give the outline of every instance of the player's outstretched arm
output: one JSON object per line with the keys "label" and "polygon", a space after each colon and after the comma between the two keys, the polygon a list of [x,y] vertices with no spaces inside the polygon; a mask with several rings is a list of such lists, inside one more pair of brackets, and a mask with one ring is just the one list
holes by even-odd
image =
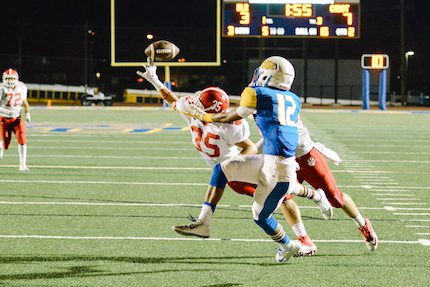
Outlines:
{"label": "player's outstretched arm", "polygon": [[157,67],[153,65],[148,65],[146,64],[142,66],[145,70],[144,72],[140,71],[135,72],[137,73],[137,74],[145,79],[154,86],[155,89],[161,94],[162,98],[168,102],[174,109],[175,107],[177,99],[178,100],[177,96],[160,81],[156,73],[156,71]]}
{"label": "player's outstretched arm", "polygon": [[241,148],[242,148],[241,153],[243,155],[252,155],[257,153],[257,148],[255,144],[249,139],[247,139],[243,141],[235,144],[237,146]]}

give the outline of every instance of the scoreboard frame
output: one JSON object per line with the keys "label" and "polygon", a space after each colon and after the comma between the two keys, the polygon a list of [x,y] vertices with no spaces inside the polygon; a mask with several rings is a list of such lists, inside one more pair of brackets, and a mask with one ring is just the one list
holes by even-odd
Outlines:
{"label": "scoreboard frame", "polygon": [[[327,3],[315,3],[319,1],[311,1],[307,0],[299,1],[294,1],[282,0],[271,2],[261,3],[265,1],[240,0],[223,0],[222,11],[222,37],[231,39],[238,38],[295,38],[318,39],[351,39],[349,40],[359,39],[361,35],[361,5],[360,0],[333,0],[331,4]],[[307,18],[314,23],[309,23],[307,27],[301,27],[295,26],[295,28],[303,28],[308,29],[312,28],[317,29],[317,35],[272,35],[268,34],[270,28],[277,29],[286,29],[286,27],[270,27],[273,23],[263,24],[264,19],[260,19],[248,8],[248,13],[244,22],[248,19],[249,24],[245,25],[231,25],[232,28],[245,28],[249,27],[250,34],[240,34],[228,35],[229,28],[226,20],[226,5],[231,5],[237,3],[248,4],[248,7],[252,8],[250,5],[258,5],[262,6],[264,5],[267,7],[260,7],[260,9],[266,8],[267,10],[271,8],[270,5],[285,5],[285,15],[281,15],[285,18],[303,20]],[[321,33],[329,33],[331,27],[324,26],[317,21],[323,21],[322,18],[317,15],[309,14],[309,5],[314,12],[318,7],[334,5],[342,5],[349,4],[358,6],[356,14],[352,14],[350,17],[357,20],[357,24],[347,25],[345,28],[348,34],[339,36],[333,35],[321,36]],[[354,36],[349,36],[349,27],[354,28]],[[255,31],[258,26],[259,35],[250,31],[253,29]],[[291,5],[291,9],[287,16],[287,5]],[[279,14],[275,17],[269,17],[273,19],[281,18]],[[331,14],[339,14],[339,12],[328,12]],[[266,29],[265,34],[269,35],[262,35],[264,29]],[[242,17],[240,21],[244,20]],[[227,10],[231,13],[231,10]]]}

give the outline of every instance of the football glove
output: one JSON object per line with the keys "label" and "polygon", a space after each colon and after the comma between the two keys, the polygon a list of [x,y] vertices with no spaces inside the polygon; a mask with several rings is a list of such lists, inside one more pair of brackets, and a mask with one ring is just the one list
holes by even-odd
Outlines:
{"label": "football glove", "polygon": [[192,104],[189,104],[182,106],[180,112],[185,115],[188,116],[192,117],[205,122],[212,122],[212,115],[207,113],[202,109]]}
{"label": "football glove", "polygon": [[145,79],[149,82],[155,87],[157,91],[159,91],[164,88],[165,88],[164,84],[160,81],[156,73],[157,66],[153,65],[144,64],[143,67],[145,70],[144,72],[137,70],[139,71],[136,71],[137,74]]}
{"label": "football glove", "polygon": [[26,123],[29,124],[31,123],[31,117],[29,112],[27,112],[26,115]]}

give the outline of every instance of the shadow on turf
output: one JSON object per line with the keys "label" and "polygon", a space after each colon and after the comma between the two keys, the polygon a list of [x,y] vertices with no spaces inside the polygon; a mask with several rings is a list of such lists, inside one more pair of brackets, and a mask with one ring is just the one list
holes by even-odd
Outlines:
{"label": "shadow on turf", "polygon": [[[253,261],[259,259],[264,259],[273,258],[270,256],[249,256],[199,257],[172,257],[168,258],[164,257],[118,257],[96,256],[0,256],[0,264],[17,264],[59,262],[89,262],[108,261],[116,263],[151,264],[187,264],[183,269],[166,269],[155,271],[118,272],[118,273],[101,270],[99,266],[93,266],[89,265],[66,267],[58,267],[58,269],[65,269],[65,271],[38,273],[14,274],[0,274],[0,280],[19,280],[42,279],[66,278],[83,277],[114,276],[128,275],[161,273],[172,272],[191,272],[214,271],[213,269],[190,269],[188,264],[213,264],[241,265],[264,266],[283,266],[283,264],[273,263],[259,263]],[[228,284],[226,285],[210,285],[213,286],[237,286],[237,284]],[[242,262],[247,259],[251,260],[254,262]]]}

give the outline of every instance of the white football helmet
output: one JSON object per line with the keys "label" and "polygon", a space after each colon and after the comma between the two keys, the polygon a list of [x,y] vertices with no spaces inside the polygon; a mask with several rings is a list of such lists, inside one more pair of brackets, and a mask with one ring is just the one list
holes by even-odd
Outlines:
{"label": "white football helmet", "polygon": [[295,76],[295,71],[293,65],[289,61],[282,57],[278,56],[271,56],[263,61],[263,62],[258,68],[254,70],[254,74],[251,82],[248,86],[255,87],[272,87],[284,90],[290,90]]}
{"label": "white football helmet", "polygon": [[17,85],[19,78],[18,73],[13,69],[10,68],[5,71],[4,71],[2,75],[2,79],[3,85],[7,88],[13,88]]}

